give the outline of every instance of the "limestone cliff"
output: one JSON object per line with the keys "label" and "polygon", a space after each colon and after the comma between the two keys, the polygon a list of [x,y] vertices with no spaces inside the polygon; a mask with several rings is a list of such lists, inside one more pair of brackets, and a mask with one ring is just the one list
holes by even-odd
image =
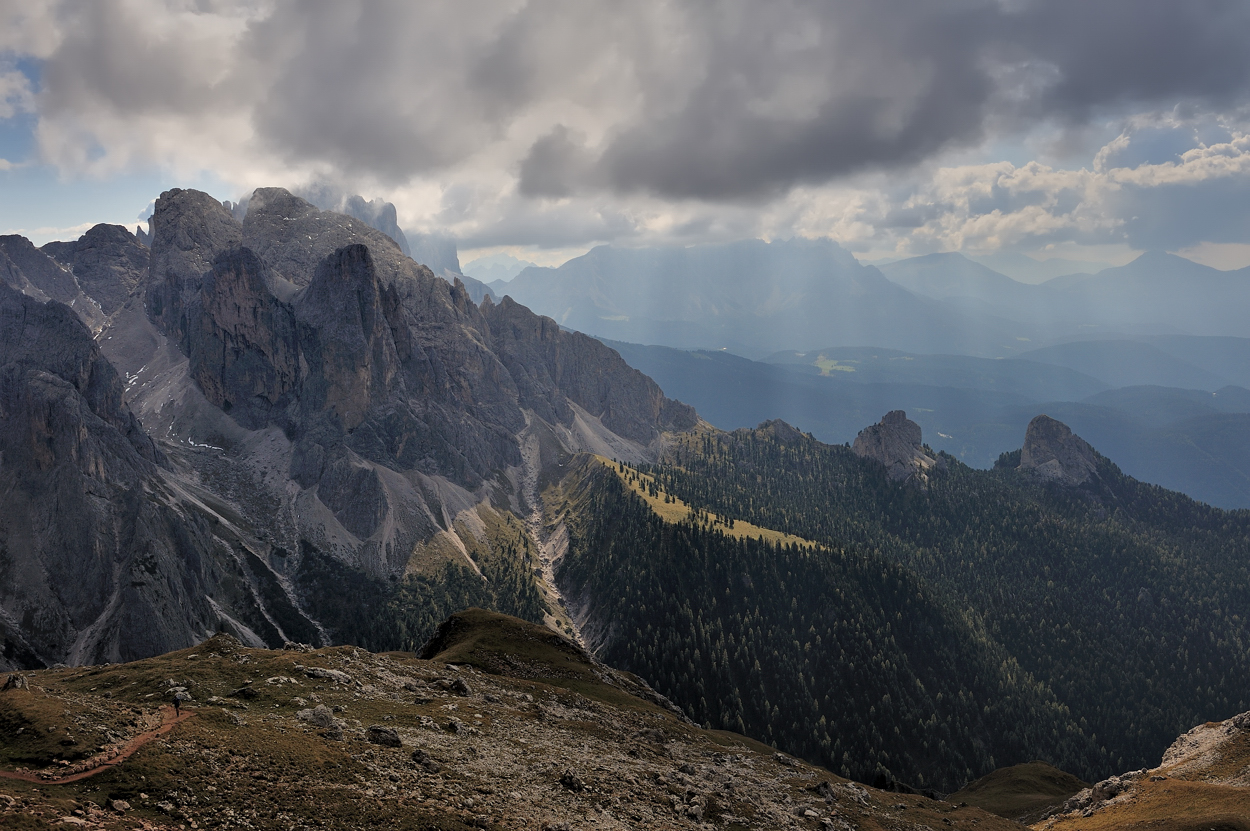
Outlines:
{"label": "limestone cliff", "polygon": [[1070,486],[1084,484],[1097,476],[1096,453],[1089,444],[1077,436],[1064,423],[1045,415],[1039,415],[1029,423],[1020,457],[1019,470],[1028,472],[1043,480]]}
{"label": "limestone cliff", "polygon": [[[122,383],[79,319],[64,304],[39,302],[0,284],[0,488],[5,495],[0,511],[0,639],[0,666],[116,661],[146,656],[194,642],[224,627],[253,644],[280,644],[285,636],[316,634],[308,620],[284,633],[269,620],[257,600],[257,580],[272,588],[277,582],[272,574],[250,575],[258,566],[247,553],[255,548],[169,478],[161,453],[124,404]],[[266,605],[294,610],[278,591]]]}
{"label": "limestone cliff", "polygon": [[82,291],[98,303],[104,314],[111,315],[125,303],[131,294],[146,278],[150,253],[137,237],[121,226],[98,224],[75,241],[50,243],[39,249],[70,270]]}
{"label": "limestone cliff", "polygon": [[907,481],[926,482],[933,472],[945,469],[945,462],[923,446],[921,427],[907,418],[905,411],[897,410],[886,414],[879,423],[859,431],[851,450],[858,456],[878,461],[884,466],[890,481]]}

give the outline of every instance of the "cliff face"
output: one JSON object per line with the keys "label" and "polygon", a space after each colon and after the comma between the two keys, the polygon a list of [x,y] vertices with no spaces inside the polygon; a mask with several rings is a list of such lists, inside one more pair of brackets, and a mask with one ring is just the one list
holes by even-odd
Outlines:
{"label": "cliff face", "polygon": [[254,644],[281,642],[282,634],[266,621],[238,559],[247,544],[183,494],[169,479],[162,455],[123,402],[123,385],[78,318],[63,304],[39,302],[0,285],[0,487],[6,495],[0,510],[0,548],[4,553],[0,582],[1,664],[16,665],[118,661],[149,655],[202,638],[224,626]]}
{"label": "cliff face", "polygon": [[207,399],[246,427],[261,427],[282,411],[297,390],[300,380],[296,324],[291,308],[272,296],[265,285],[266,265],[247,248],[232,248],[218,255],[200,283],[199,295],[187,327],[186,348],[192,377]]}
{"label": "cliff face", "polygon": [[260,189],[253,195],[242,229],[220,230],[229,214],[215,202],[182,192],[163,195],[154,214],[153,278],[162,279],[150,310],[155,323],[180,342],[190,358],[190,374],[208,399],[249,430],[277,424],[315,457],[340,442],[365,459],[399,470],[416,469],[475,487],[493,470],[521,463],[517,435],[526,427],[525,410],[552,424],[572,426],[577,405],[619,436],[647,445],[667,429],[683,429],[695,423],[692,409],[664,397],[658,387],[598,341],[570,332],[510,301],[474,306],[460,282],[449,284],[402,254],[389,236],[347,217],[322,211],[280,189]]}
{"label": "cliff face", "polygon": [[[661,432],[693,425],[696,416],[598,342],[569,332],[513,303],[477,307],[459,280],[449,283],[402,254],[392,238],[350,217],[322,211],[280,189],[257,190],[242,224],[228,206],[196,191],[168,190],[155,204],[150,252],[124,229],[99,225],[77,241],[35,248],[22,238],[0,239],[0,277],[8,287],[2,303],[0,473],[10,497],[0,516],[0,538],[15,566],[0,574],[0,620],[10,664],[120,660],[188,645],[223,627],[252,644],[326,640],[316,598],[334,597],[339,567],[382,585],[412,571],[435,576],[452,561],[482,581],[505,580],[518,597],[535,578],[529,564],[501,564],[497,557],[527,557],[526,531],[499,511],[523,515],[535,506],[540,469],[567,451],[588,447],[638,459],[657,452]],[[75,305],[40,304],[54,295]]]}
{"label": "cliff face", "polygon": [[1089,444],[1077,436],[1064,423],[1045,415],[1039,415],[1029,423],[1021,453],[1019,470],[1030,472],[1041,479],[1069,486],[1084,484],[1097,476],[1095,451]]}
{"label": "cliff face", "polygon": [[538,316],[506,296],[498,306],[487,297],[481,305],[494,349],[516,382],[521,404],[548,421],[569,424],[574,416],[569,404],[575,404],[597,417],[614,433],[647,444],[663,430],[684,430],[693,427],[698,419],[692,407],[665,398],[657,385],[643,374],[629,367],[615,351],[582,333],[562,331],[553,319]]}
{"label": "cliff face", "polygon": [[891,481],[911,481],[926,482],[933,472],[945,469],[945,463],[922,446],[921,427],[907,418],[904,411],[898,410],[887,413],[878,424],[866,428],[858,434],[852,447],[853,452],[858,456],[875,460],[883,464]]}

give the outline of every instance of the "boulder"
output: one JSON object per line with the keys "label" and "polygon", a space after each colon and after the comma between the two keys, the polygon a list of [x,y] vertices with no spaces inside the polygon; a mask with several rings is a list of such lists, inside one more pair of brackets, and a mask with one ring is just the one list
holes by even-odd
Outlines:
{"label": "boulder", "polygon": [[367,740],[372,743],[387,747],[402,747],[402,741],[395,729],[379,725],[372,725],[367,728],[366,735]]}

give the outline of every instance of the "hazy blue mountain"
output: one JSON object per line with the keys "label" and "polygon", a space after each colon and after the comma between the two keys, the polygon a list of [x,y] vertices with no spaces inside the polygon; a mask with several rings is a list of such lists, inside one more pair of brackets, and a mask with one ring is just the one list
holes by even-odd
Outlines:
{"label": "hazy blue mountain", "polygon": [[1070,260],[1057,257],[1039,261],[1026,255],[1013,252],[1001,251],[991,255],[971,255],[969,259],[1020,282],[1029,283],[1038,283],[1061,276],[1077,273],[1095,273],[1109,267],[1110,263],[1100,262]]}
{"label": "hazy blue mountain", "polygon": [[1234,386],[1225,387],[1216,392],[1146,385],[1120,388],[1101,392],[1084,399],[1084,403],[1112,408],[1133,416],[1144,424],[1154,427],[1161,427],[1189,419],[1223,413],[1250,413],[1250,390]]}
{"label": "hazy blue mountain", "polygon": [[1208,370],[1197,364],[1183,360],[1152,343],[1126,340],[1101,340],[1066,343],[1025,352],[1021,357],[1030,360],[1070,368],[1090,375],[1113,387],[1147,385],[1165,386],[1213,391],[1229,385],[1232,381],[1227,377]]}
{"label": "hazy blue mountain", "polygon": [[507,295],[568,327],[610,339],[687,348],[721,348],[754,357],[815,344],[852,346],[873,345],[904,350],[998,356],[1037,333],[1026,327],[984,315],[970,315],[943,302],[918,295],[886,279],[876,268],[862,266],[852,255],[831,241],[795,239],[768,243],[758,240],[685,248],[622,249],[603,245],[557,268],[527,268],[506,286]]}
{"label": "hazy blue mountain", "polygon": [[1175,334],[1242,336],[1250,335],[1250,322],[1244,312],[1250,302],[1250,269],[1224,272],[1166,253],[1154,251],[1145,253],[1127,265],[1103,270],[1093,275],[1074,274],[1049,281],[1042,286],[1062,295],[1065,306],[1079,320],[1155,334]]}
{"label": "hazy blue mountain", "polygon": [[1173,335],[1149,337],[1142,340],[1179,359],[1229,380],[1230,384],[1250,388],[1250,338],[1226,337],[1201,337]]}
{"label": "hazy blue mountain", "polygon": [[489,284],[497,291],[501,289],[502,285],[513,279],[523,270],[530,267],[536,267],[535,263],[520,259],[504,253],[499,253],[493,255],[477,258],[463,266],[464,273],[469,274],[485,283]]}
{"label": "hazy blue mountain", "polygon": [[1040,295],[1050,294],[1049,290],[1015,280],[957,253],[933,253],[880,266],[880,270],[888,279],[916,293],[942,300],[959,300],[984,303],[988,306],[1015,310],[1037,301]]}
{"label": "hazy blue mountain", "polygon": [[1023,360],[988,360],[956,356],[925,356],[878,349],[835,348],[806,353],[779,353],[757,362],[721,351],[692,351],[608,341],[630,365],[653,378],[667,394],[692,404],[707,421],[724,429],[747,428],[778,417],[828,443],[844,444],[881,413],[902,409],[922,427],[927,444],[975,467],[990,467],[1001,453],[1014,449],[1031,418],[1043,413],[1057,418],[1100,447],[1130,475],[1224,508],[1250,508],[1250,411],[1250,390],[1232,385],[1211,391],[1153,385],[1106,389],[1100,381],[1072,370]]}
{"label": "hazy blue mountain", "polygon": [[1245,337],[1250,334],[1250,322],[1241,312],[1250,300],[1250,269],[1224,272],[1164,252],[1147,252],[1124,266],[1105,268],[1095,273],[1071,273],[1036,284],[1021,283],[957,253],[932,254],[882,265],[880,271],[893,281],[913,291],[954,305],[967,314],[1018,321],[1019,328],[1037,331],[1042,342],[1114,337],[1142,338],[1169,335]]}

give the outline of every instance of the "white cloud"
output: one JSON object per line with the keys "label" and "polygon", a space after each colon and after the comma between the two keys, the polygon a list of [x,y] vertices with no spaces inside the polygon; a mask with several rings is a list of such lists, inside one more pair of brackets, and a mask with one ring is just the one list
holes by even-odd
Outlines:
{"label": "white cloud", "polygon": [[28,78],[22,73],[16,70],[6,70],[0,64],[0,119],[10,118],[19,113],[29,112],[33,110],[34,95]]}

